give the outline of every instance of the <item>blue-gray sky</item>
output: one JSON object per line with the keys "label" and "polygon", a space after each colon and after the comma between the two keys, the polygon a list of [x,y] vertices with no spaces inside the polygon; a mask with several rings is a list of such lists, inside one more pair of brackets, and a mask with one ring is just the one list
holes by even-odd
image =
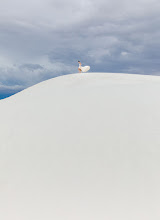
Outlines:
{"label": "blue-gray sky", "polygon": [[15,92],[39,82],[53,77],[59,75],[73,73],[77,72],[77,60],[81,61],[83,65],[90,65],[93,72],[121,72],[143,74],[160,74],[160,2],[157,0],[136,0],[132,1],[124,0],[83,0],[79,1],[71,0],[11,0],[0,0],[0,94]]}

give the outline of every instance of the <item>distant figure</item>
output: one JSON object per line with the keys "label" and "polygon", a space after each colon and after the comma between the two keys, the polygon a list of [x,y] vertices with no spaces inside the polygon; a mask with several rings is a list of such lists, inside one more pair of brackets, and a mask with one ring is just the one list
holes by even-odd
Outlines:
{"label": "distant figure", "polygon": [[87,72],[90,68],[90,66],[84,66],[83,68],[80,61],[78,61],[79,65],[78,69],[79,73],[83,72]]}
{"label": "distant figure", "polygon": [[81,63],[82,62],[78,61],[79,65],[79,66],[78,70],[80,74],[82,71],[81,66],[82,68]]}

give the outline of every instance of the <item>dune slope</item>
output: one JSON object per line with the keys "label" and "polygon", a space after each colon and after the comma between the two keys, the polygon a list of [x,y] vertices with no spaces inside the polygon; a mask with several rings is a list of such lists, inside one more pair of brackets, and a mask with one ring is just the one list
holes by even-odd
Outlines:
{"label": "dune slope", "polygon": [[62,219],[71,220],[90,220],[107,220],[133,219],[138,220],[160,220],[160,174],[160,85],[160,77],[127,74],[89,73],[87,74],[74,74],[58,77],[41,83],[27,89],[9,98],[0,101],[0,203],[0,219],[7,220],[36,220],[58,220]]}

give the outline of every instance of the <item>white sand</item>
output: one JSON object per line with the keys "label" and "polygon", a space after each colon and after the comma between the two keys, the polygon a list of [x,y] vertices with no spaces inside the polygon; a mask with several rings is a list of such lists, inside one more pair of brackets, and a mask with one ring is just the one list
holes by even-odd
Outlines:
{"label": "white sand", "polygon": [[27,89],[7,99],[0,101],[0,220],[143,220],[160,220],[160,77],[156,76],[100,73],[89,73],[87,74],[75,74],[58,77],[41,83]]}

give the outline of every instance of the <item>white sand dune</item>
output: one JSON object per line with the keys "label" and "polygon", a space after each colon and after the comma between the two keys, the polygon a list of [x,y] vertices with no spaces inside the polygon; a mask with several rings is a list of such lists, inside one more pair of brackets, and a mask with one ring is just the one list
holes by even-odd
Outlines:
{"label": "white sand dune", "polygon": [[143,220],[160,220],[160,76],[147,76],[127,74],[88,73],[86,74],[74,74],[58,77],[41,83],[27,89],[9,98],[0,101],[0,220]]}

